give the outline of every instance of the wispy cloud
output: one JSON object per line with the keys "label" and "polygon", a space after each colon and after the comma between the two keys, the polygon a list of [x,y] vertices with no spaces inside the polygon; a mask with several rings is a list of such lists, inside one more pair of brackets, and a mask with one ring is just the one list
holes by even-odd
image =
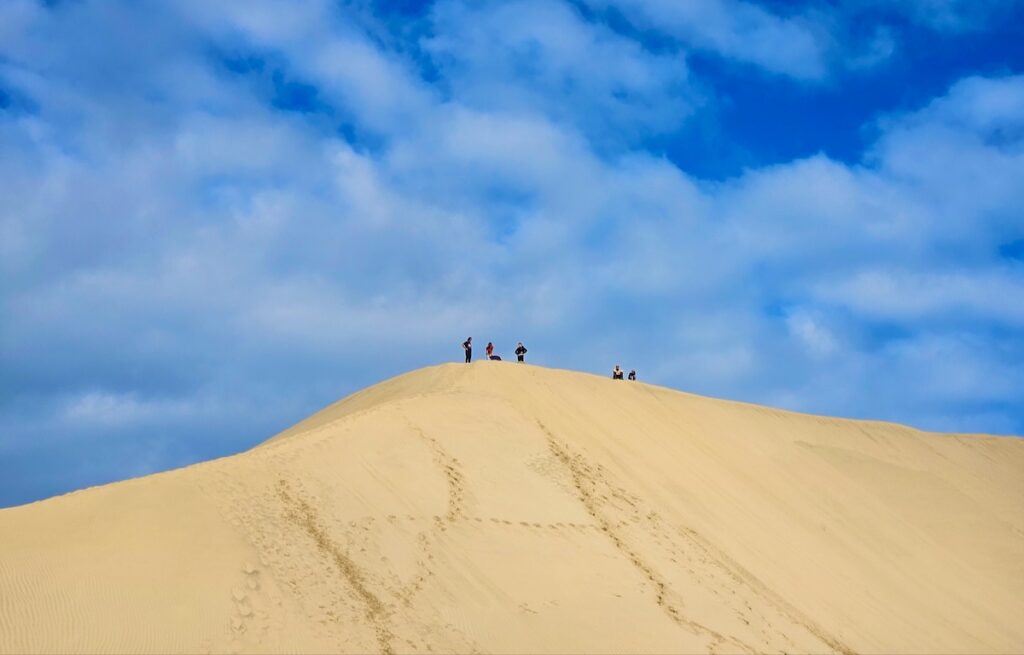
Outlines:
{"label": "wispy cloud", "polygon": [[590,23],[568,4],[520,0],[508,3],[477,5],[448,1],[437,3],[431,13],[431,34],[424,42],[425,52],[432,58],[451,99],[478,110],[520,113],[540,113],[574,129],[584,129],[590,139],[598,143],[611,139],[621,140],[632,135],[677,130],[700,102],[700,92],[689,83],[685,56],[680,52],[652,53],[636,41],[619,35],[601,24]]}
{"label": "wispy cloud", "polygon": [[767,71],[803,79],[819,79],[826,75],[828,67],[828,38],[821,25],[810,17],[798,14],[786,16],[777,15],[753,3],[740,0],[691,0],[687,2],[676,2],[672,0],[587,0],[595,8],[618,10],[641,29],[661,32],[692,48],[708,51],[722,57],[757,66]]}

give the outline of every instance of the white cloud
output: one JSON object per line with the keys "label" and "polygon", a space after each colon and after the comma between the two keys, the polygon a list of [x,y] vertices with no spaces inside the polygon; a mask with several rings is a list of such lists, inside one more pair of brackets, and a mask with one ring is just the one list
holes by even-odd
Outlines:
{"label": "white cloud", "polygon": [[834,353],[838,347],[836,339],[827,327],[823,326],[820,321],[807,313],[797,312],[786,317],[786,322],[791,334],[803,344],[813,357],[825,357]]}
{"label": "white cloud", "polygon": [[130,425],[141,428],[144,424],[160,420],[176,419],[195,412],[190,403],[183,401],[170,401],[166,400],[146,401],[131,393],[115,393],[96,391],[76,396],[68,400],[61,413],[60,419],[79,428],[83,425],[90,427],[94,426],[109,427]]}
{"label": "white cloud", "polygon": [[1010,403],[1018,402],[1024,377],[1018,369],[1000,360],[1000,346],[991,341],[968,334],[953,333],[946,335],[924,335],[915,339],[897,342],[886,350],[886,354],[895,360],[892,368],[897,379],[920,386],[920,396],[939,406],[945,402],[955,403],[1000,401]]}
{"label": "white cloud", "polygon": [[[861,73],[892,61],[902,49],[903,31],[896,26],[905,21],[943,35],[954,35],[977,31],[1013,17],[1014,0],[845,0],[834,3],[771,3],[769,8],[744,0],[585,0],[587,5],[597,10],[621,12],[637,29],[654,31],[674,40],[687,50],[712,54],[726,61],[748,64],[767,72],[806,82],[826,82],[845,69]],[[864,34],[863,25],[877,23]]]}
{"label": "white cloud", "polygon": [[1000,270],[952,271],[860,270],[849,278],[824,282],[817,285],[816,294],[823,301],[839,303],[868,317],[906,321],[918,321],[935,318],[992,322],[1024,328],[1024,278],[1019,270],[1005,268]]}
{"label": "white cloud", "polygon": [[[989,78],[973,76],[962,79],[955,83],[946,95],[935,100],[923,109],[895,122],[904,129],[918,128],[934,123],[954,128],[964,129],[986,136],[1001,130],[1018,130],[1024,126],[1024,75]],[[1013,134],[1019,141],[1021,133]]]}
{"label": "white cloud", "polygon": [[667,34],[692,48],[710,51],[723,57],[755,65],[767,71],[805,80],[817,80],[827,75],[830,43],[824,27],[811,18],[798,15],[785,17],[773,14],[755,4],[738,0],[688,0],[684,2],[673,0],[589,0],[589,4],[598,7],[615,7],[644,29],[651,29]]}
{"label": "white cloud", "polygon": [[424,40],[424,47],[438,67],[448,92],[461,103],[476,109],[506,113],[543,114],[560,123],[586,131],[592,140],[629,140],[636,135],[677,130],[701,101],[700,93],[690,85],[685,57],[680,54],[655,54],[647,51],[637,42],[619,35],[602,25],[587,22],[568,3],[532,0],[518,0],[507,3],[478,5],[449,1],[437,3],[431,11],[431,35]]}
{"label": "white cloud", "polygon": [[331,9],[331,4],[325,0],[310,0],[292,5],[284,12],[276,0],[249,0],[243,4],[237,3],[210,3],[203,0],[184,0],[178,3],[181,13],[203,30],[228,40],[238,39],[283,49],[300,46],[311,38],[327,38],[337,18]]}
{"label": "white cloud", "polygon": [[431,94],[417,78],[398,60],[389,56],[364,38],[357,35],[334,36],[317,47],[307,47],[310,52],[292,60],[295,70],[322,89],[341,106],[352,110],[364,126],[387,133],[400,131],[411,121],[416,121],[421,113],[430,109],[432,105]]}
{"label": "white cloud", "polygon": [[929,229],[920,231],[936,241],[963,248],[983,248],[987,253],[995,250],[999,240],[1015,232],[1018,239],[1021,234],[1019,213],[1015,208],[1024,203],[1024,143],[1024,120],[1018,111],[1024,98],[1024,76],[996,78],[967,78],[952,86],[948,94],[935,100],[919,111],[887,118],[881,122],[882,134],[870,153],[868,161],[881,174],[899,184],[928,209]]}

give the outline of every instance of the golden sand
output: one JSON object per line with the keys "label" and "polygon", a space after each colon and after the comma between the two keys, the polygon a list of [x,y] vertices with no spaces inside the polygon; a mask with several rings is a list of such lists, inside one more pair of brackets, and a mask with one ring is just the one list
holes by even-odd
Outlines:
{"label": "golden sand", "polygon": [[820,417],[706,398],[648,385],[511,363],[434,366],[393,379],[345,399],[246,453],[169,472],[99,487],[0,512],[0,652],[474,652],[711,652],[1020,653],[1024,642],[1024,439],[927,433],[894,424]]}

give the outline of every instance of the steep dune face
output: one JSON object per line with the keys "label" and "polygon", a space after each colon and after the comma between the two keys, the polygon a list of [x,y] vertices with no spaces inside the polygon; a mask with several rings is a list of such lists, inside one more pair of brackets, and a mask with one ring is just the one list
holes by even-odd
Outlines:
{"label": "steep dune face", "polygon": [[824,418],[699,397],[646,385],[508,363],[482,363],[432,367],[390,380],[337,403],[251,451],[217,461],[0,511],[0,652],[374,652],[1021,652],[1024,640],[1024,439],[929,434],[892,424]]}

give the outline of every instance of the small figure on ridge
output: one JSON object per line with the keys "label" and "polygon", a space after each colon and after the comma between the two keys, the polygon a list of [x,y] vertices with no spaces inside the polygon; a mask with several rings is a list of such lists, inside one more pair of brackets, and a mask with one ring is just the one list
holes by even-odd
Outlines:
{"label": "small figure on ridge", "polygon": [[623,380],[623,375],[624,375],[622,370],[618,364],[616,364],[613,370],[612,375],[612,380]]}
{"label": "small figure on ridge", "polygon": [[472,337],[468,337],[466,341],[462,345],[464,349],[465,353],[465,362],[470,364],[472,357]]}
{"label": "small figure on ridge", "polygon": [[518,362],[524,362],[524,356],[528,351],[524,346],[522,342],[518,342],[518,345],[515,351],[517,358]]}
{"label": "small figure on ridge", "polygon": [[492,360],[492,356],[494,351],[494,347],[492,342],[488,342],[488,343],[485,350],[487,358]]}
{"label": "small figure on ridge", "polygon": [[635,370],[631,370],[628,375],[628,380],[632,381],[636,381],[637,377],[636,372]]}

